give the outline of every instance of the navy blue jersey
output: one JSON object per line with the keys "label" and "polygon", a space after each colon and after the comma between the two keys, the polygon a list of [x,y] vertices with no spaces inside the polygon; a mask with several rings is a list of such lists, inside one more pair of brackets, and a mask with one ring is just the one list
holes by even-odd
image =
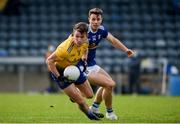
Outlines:
{"label": "navy blue jersey", "polygon": [[108,32],[106,28],[105,27],[101,25],[96,32],[93,32],[90,26],[89,27],[88,35],[89,45],[88,57],[87,62],[88,66],[92,66],[96,64],[95,58],[96,54],[96,49],[98,46],[98,45],[102,39],[107,37],[108,36]]}

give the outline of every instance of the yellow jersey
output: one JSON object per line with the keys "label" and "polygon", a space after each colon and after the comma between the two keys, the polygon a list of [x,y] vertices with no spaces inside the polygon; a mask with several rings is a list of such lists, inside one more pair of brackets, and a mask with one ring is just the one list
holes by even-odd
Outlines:
{"label": "yellow jersey", "polygon": [[67,39],[59,45],[55,51],[55,54],[57,57],[56,63],[55,63],[57,67],[62,68],[64,68],[70,65],[75,65],[79,62],[82,57],[86,52],[88,49],[88,41],[87,41],[80,46],[77,46],[73,41],[73,37],[71,36],[69,36],[68,39]]}

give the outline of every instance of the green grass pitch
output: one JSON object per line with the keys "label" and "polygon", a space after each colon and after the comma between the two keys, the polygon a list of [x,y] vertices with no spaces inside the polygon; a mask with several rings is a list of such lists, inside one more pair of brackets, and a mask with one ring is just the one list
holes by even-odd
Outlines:
{"label": "green grass pitch", "polygon": [[[67,96],[60,94],[47,95],[39,94],[30,95],[24,94],[6,94],[0,93],[0,123],[5,123],[3,122],[10,123],[133,123],[180,123],[180,97],[158,96],[128,96],[118,95],[114,96],[113,101],[114,110],[119,117],[119,119],[115,121],[110,121],[104,118],[100,121],[92,121],[87,118],[78,108],[76,104],[70,102]],[[100,108],[101,112],[105,113],[105,107],[103,102]],[[87,100],[88,104],[92,104],[92,100]],[[53,105],[55,107],[49,107]]]}

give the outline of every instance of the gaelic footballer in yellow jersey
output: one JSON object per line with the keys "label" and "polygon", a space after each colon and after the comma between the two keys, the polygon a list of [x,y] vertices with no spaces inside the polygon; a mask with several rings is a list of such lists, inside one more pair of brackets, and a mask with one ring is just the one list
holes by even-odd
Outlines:
{"label": "gaelic footballer in yellow jersey", "polygon": [[[84,69],[82,69],[84,62],[80,59],[83,58],[87,58],[88,42],[87,34],[88,30],[88,25],[85,23],[82,22],[78,23],[74,26],[72,35],[58,46],[56,50],[47,58],[46,62],[48,66],[48,68],[51,72],[52,73],[52,77],[54,80],[58,85],[64,92],[72,100],[78,104],[80,110],[85,113],[88,118],[92,120],[99,120],[99,118],[90,110],[88,105],[86,104],[85,100],[82,95],[82,94],[87,98],[92,98],[93,96],[93,92],[85,74]],[[65,77],[63,76],[63,72],[65,68],[70,65],[74,65],[79,69],[80,73],[80,74],[79,78],[75,81],[70,81]]]}

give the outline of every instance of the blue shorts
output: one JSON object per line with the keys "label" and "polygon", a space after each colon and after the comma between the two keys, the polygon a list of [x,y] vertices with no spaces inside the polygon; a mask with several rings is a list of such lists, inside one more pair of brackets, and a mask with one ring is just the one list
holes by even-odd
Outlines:
{"label": "blue shorts", "polygon": [[[74,82],[75,85],[79,85],[84,83],[87,79],[87,77],[86,73],[83,71],[84,69],[83,63],[84,65],[83,61],[79,61],[81,62],[78,62],[78,64],[74,66],[78,67],[79,71],[80,69],[80,74],[79,78],[75,81]],[[66,88],[70,85],[72,84],[69,82],[63,82],[58,80],[56,76],[52,73],[51,72],[51,76],[53,79],[58,85],[61,89],[65,89]],[[64,69],[58,69],[58,72],[61,74],[59,75],[63,75]]]}

